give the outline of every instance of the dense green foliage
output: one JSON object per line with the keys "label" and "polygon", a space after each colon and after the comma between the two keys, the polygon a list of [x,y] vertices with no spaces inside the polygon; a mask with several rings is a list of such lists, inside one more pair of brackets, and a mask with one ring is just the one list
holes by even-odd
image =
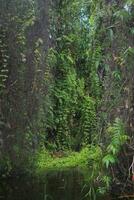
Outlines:
{"label": "dense green foliage", "polygon": [[[41,0],[14,0],[10,2],[6,0],[1,0],[0,16],[3,18],[0,24],[0,142],[1,174],[8,175],[19,169],[28,171],[32,165],[35,172],[53,168],[56,169],[72,167],[82,167],[84,166],[90,170],[90,187],[89,194],[93,200],[95,197],[96,189],[99,193],[103,193],[109,188],[112,182],[120,184],[124,190],[131,186],[126,183],[125,187],[121,185],[125,179],[128,180],[128,170],[131,163],[132,155],[126,158],[134,141],[132,136],[134,129],[134,92],[133,88],[134,80],[133,76],[134,46],[134,4],[133,0],[112,1],[104,0],[60,0],[48,2]],[[124,155],[127,160],[120,166]],[[122,179],[122,172],[124,176]]]}

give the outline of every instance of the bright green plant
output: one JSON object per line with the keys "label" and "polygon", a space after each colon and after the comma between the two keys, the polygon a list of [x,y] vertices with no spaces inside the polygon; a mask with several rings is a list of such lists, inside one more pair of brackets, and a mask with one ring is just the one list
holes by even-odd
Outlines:
{"label": "bright green plant", "polygon": [[106,151],[107,152],[105,157],[103,158],[103,162],[106,166],[107,168],[111,165],[109,164],[113,164],[117,162],[117,158],[118,154],[120,151],[123,144],[127,141],[128,137],[125,131],[124,125],[122,121],[118,118],[116,118],[116,119],[112,126],[109,126],[107,130],[108,131],[108,135],[110,142],[111,143],[107,146]]}

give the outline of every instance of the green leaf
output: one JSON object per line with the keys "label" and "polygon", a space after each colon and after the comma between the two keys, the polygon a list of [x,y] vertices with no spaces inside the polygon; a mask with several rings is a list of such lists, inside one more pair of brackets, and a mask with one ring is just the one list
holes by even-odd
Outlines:
{"label": "green leaf", "polygon": [[104,164],[105,166],[106,164],[106,168],[108,168],[110,164],[114,164],[116,161],[115,157],[111,154],[109,154],[105,156],[102,161]]}
{"label": "green leaf", "polygon": [[111,41],[113,41],[114,37],[114,34],[112,29],[110,27],[109,32]]}

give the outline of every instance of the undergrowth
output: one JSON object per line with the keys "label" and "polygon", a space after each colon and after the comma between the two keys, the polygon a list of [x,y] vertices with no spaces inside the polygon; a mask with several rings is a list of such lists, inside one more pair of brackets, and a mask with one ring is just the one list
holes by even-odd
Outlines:
{"label": "undergrowth", "polygon": [[66,155],[60,158],[58,157],[53,157],[48,151],[44,150],[43,150],[39,153],[37,155],[36,168],[38,172],[40,172],[49,170],[53,169],[51,170],[58,170],[62,169],[60,170],[71,168],[78,167],[82,168],[88,166],[88,162],[90,151],[88,147],[86,147],[78,153],[79,152],[66,152]]}
{"label": "undergrowth", "polygon": [[106,134],[108,139],[107,141],[107,145],[105,146],[99,143],[95,145],[93,144],[88,145],[85,147],[79,152],[73,152],[69,151],[65,152],[56,152],[51,153],[45,149],[37,153],[36,158],[36,174],[42,174],[48,171],[49,170],[64,170],[73,168],[77,168],[82,170],[85,180],[89,182],[88,186],[90,186],[88,194],[91,198],[96,199],[95,194],[104,194],[109,190],[111,183],[111,173],[110,171],[113,165],[115,165],[118,161],[117,157],[121,150],[121,148],[128,139],[128,137],[125,132],[125,128],[123,122],[118,118],[116,118],[112,125],[110,123],[106,130]]}

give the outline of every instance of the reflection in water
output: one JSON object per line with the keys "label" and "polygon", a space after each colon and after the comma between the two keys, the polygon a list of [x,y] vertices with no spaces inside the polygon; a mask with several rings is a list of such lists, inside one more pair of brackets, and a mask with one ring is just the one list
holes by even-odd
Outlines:
{"label": "reflection in water", "polygon": [[1,181],[0,186],[0,199],[7,200],[84,200],[88,199],[89,200],[89,196],[87,199],[84,195],[88,192],[83,189],[84,184],[84,180],[82,174],[77,170],[70,170],[72,171],[53,172],[49,172],[43,177],[39,180],[24,178],[14,179],[10,179],[5,181]]}

